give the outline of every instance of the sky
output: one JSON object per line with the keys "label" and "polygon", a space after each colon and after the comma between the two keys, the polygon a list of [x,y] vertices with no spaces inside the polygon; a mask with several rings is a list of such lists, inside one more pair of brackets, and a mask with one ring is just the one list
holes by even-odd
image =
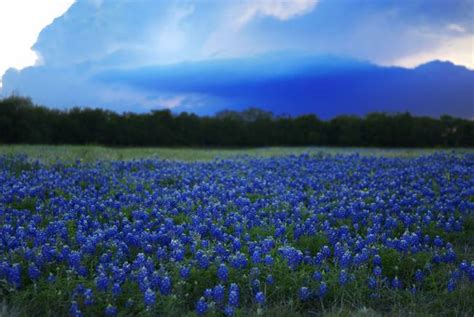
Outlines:
{"label": "sky", "polygon": [[36,41],[41,30],[48,25],[52,23],[55,18],[65,13],[72,4],[74,0],[0,0],[0,37],[2,44],[2,48],[0,54],[0,74],[3,74],[10,67],[18,69],[34,65],[38,62],[39,55],[31,48]]}
{"label": "sky", "polygon": [[[302,61],[311,56],[321,62],[321,56],[333,56],[330,62],[336,61],[348,66],[361,61],[375,65],[413,68],[433,60],[449,61],[472,70],[474,66],[474,1],[468,0],[356,0],[257,0],[251,1],[209,0],[0,0],[0,74],[4,74],[0,94],[6,96],[12,93],[31,96],[35,102],[58,108],[77,106],[101,107],[119,111],[143,111],[165,108],[201,113],[217,111],[220,106],[271,106],[273,101],[263,98],[246,99],[245,95],[230,99],[212,87],[207,90],[188,85],[188,90],[178,89],[192,70],[205,68],[208,76],[229,83],[235,83],[236,88],[256,77],[274,81],[275,76],[282,76],[279,67],[286,67],[285,74],[303,74]],[[150,72],[174,72],[179,70],[183,76],[174,77],[175,84],[156,85],[156,76],[165,76],[159,73],[150,77]],[[278,57],[270,68],[276,72],[262,70],[264,59]],[[225,65],[243,65],[249,68],[245,73]],[[474,106],[467,99],[465,107]],[[152,85],[144,80],[155,80]],[[195,76],[194,80],[198,82],[202,79]]]}

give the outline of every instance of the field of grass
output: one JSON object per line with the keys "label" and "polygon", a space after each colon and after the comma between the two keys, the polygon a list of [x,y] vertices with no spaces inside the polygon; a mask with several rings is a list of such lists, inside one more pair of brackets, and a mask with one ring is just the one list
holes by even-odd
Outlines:
{"label": "field of grass", "polygon": [[245,155],[257,157],[268,157],[288,155],[297,155],[305,153],[312,154],[324,153],[325,154],[346,154],[357,153],[363,155],[373,155],[391,157],[411,157],[423,155],[427,155],[440,152],[447,153],[474,153],[474,149],[462,148],[451,149],[401,148],[397,149],[383,148],[326,147],[271,147],[265,148],[231,149],[205,148],[117,148],[97,146],[73,146],[69,145],[59,146],[37,145],[0,145],[0,155],[13,155],[24,154],[33,159],[37,159],[47,162],[80,160],[86,162],[90,162],[96,160],[118,160],[151,159],[149,158],[159,159],[193,161],[211,160],[217,158],[228,158]]}
{"label": "field of grass", "polygon": [[[0,146],[0,316],[198,316],[474,316],[474,149],[372,149],[316,147],[233,149],[113,148],[93,146],[20,146]],[[225,161],[211,161],[216,158],[230,159]]]}

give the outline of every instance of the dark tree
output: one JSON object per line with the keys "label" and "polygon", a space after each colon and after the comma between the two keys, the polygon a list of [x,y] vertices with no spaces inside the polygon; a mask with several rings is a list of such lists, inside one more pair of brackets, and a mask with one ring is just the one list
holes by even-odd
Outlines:
{"label": "dark tree", "polygon": [[112,146],[207,146],[230,147],[282,146],[322,145],[339,146],[414,147],[474,147],[474,121],[444,116],[439,119],[428,117],[415,117],[407,113],[392,114],[380,113],[371,113],[364,117],[350,116],[339,116],[329,121],[322,121],[314,115],[290,116],[275,116],[270,112],[252,107],[242,111],[222,111],[213,116],[202,117],[188,113],[173,114],[170,110],[161,110],[143,114],[127,113],[120,114],[100,109],[82,108],[74,108],[66,111],[56,110],[34,105],[29,98],[17,97],[11,97],[0,100],[0,143],[59,144],[98,144]]}

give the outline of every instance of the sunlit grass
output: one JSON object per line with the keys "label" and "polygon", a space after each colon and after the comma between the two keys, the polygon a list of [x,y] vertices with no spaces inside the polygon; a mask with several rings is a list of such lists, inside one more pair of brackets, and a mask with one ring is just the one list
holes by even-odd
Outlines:
{"label": "sunlit grass", "polygon": [[234,149],[226,148],[118,148],[88,145],[84,146],[66,145],[55,146],[47,145],[0,145],[0,155],[5,154],[9,155],[20,154],[24,154],[33,159],[38,159],[45,162],[64,161],[72,161],[79,160],[83,161],[106,160],[128,160],[150,158],[155,158],[173,160],[193,161],[200,160],[211,160],[217,158],[228,158],[245,155],[264,157],[268,157],[286,155],[296,155],[305,153],[312,154],[324,153],[325,154],[351,154],[370,155],[410,157],[430,154],[437,152],[474,153],[474,149],[462,148],[455,149],[413,148],[401,148],[397,149],[383,148],[329,147],[279,147],[245,148]]}

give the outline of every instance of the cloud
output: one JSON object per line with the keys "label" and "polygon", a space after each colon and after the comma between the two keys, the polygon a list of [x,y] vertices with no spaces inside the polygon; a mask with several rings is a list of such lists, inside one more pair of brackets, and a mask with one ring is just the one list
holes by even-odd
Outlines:
{"label": "cloud", "polygon": [[414,67],[427,61],[436,60],[454,60],[458,63],[466,66],[474,70],[474,35],[465,35],[465,36],[453,38],[447,38],[439,43],[437,46],[414,54],[402,57],[391,62],[389,64],[399,65],[407,67]]}
{"label": "cloud", "polygon": [[[189,91],[161,91],[145,89],[131,85],[122,84],[118,85],[114,84],[104,84],[96,81],[96,87],[102,87],[96,91],[97,95],[94,98],[102,101],[102,106],[108,109],[128,112],[131,108],[135,112],[146,112],[151,110],[174,109],[178,109],[178,111],[185,111],[205,113],[210,101],[214,105],[218,102],[219,98],[207,95],[202,93]],[[117,105],[121,106],[117,110]]]}
{"label": "cloud", "polygon": [[[291,54],[271,54],[257,57],[211,61],[205,61],[155,67],[148,67],[132,70],[118,70],[106,72],[96,77],[98,83],[103,82],[132,87],[151,94],[160,90],[165,91],[176,110],[183,110],[180,105],[187,102],[180,96],[197,95],[204,96],[204,102],[207,107],[194,108],[194,112],[203,113],[215,112],[224,108],[239,109],[250,106],[257,106],[278,113],[299,114],[313,112],[324,118],[329,118],[339,114],[364,114],[371,111],[403,112],[408,110],[411,114],[438,116],[446,113],[457,116],[471,117],[474,111],[474,102],[472,94],[472,84],[474,80],[474,71],[445,62],[432,62],[413,69],[377,66],[366,62],[330,56],[299,55]],[[176,100],[171,96],[178,96]]]}
{"label": "cloud", "polygon": [[167,94],[160,96],[160,94],[145,92],[139,90],[135,90],[128,87],[123,87],[112,89],[107,87],[100,90],[100,98],[106,103],[110,105],[119,104],[133,106],[142,111],[161,109],[172,109],[178,107],[184,107],[187,102],[198,100],[197,96],[181,94]]}
{"label": "cloud", "polygon": [[462,26],[458,24],[452,23],[451,23],[446,26],[448,30],[461,33],[465,33],[466,31],[466,29]]}
{"label": "cloud", "polygon": [[[206,107],[206,103],[225,106],[230,102],[223,97],[201,90],[169,91],[192,81],[199,83],[215,80],[226,70],[220,68],[219,60],[223,58],[236,59],[279,52],[291,52],[348,56],[381,64],[414,66],[432,59],[448,60],[472,67],[472,47],[474,4],[471,0],[415,0],[407,1],[297,0],[213,1],[179,0],[155,1],[77,0],[64,14],[42,30],[32,50],[41,60],[41,64],[18,71],[9,70],[3,78],[4,85],[1,92],[4,96],[14,92],[32,96],[35,101],[51,106],[65,108],[79,105],[104,107],[120,111],[127,110],[145,111],[151,107],[167,107],[177,109]],[[118,86],[112,81],[97,81],[98,76],[112,70],[136,70],[146,67],[150,69],[175,64],[185,65],[174,69],[194,77],[180,77],[180,82],[152,82],[153,90],[143,89],[139,86],[126,84]],[[243,78],[233,74],[235,80],[248,80],[276,74],[266,72],[260,65],[246,64]],[[192,72],[193,65],[201,60],[218,66],[204,78],[202,74]],[[272,70],[283,65],[269,65]]]}
{"label": "cloud", "polygon": [[237,24],[240,26],[244,25],[257,16],[269,16],[283,21],[297,16],[306,14],[312,11],[319,0],[260,0],[262,1],[245,1],[240,5],[238,6],[237,11],[241,11],[237,15]]}
{"label": "cloud", "polygon": [[0,51],[0,88],[1,86],[1,75],[10,67],[21,69],[28,66],[35,65],[38,61],[38,53],[30,49],[35,42],[41,30],[58,16],[62,15],[72,4],[73,0],[38,0],[34,1],[28,0],[16,0],[14,1],[0,1],[0,36],[2,49]]}

